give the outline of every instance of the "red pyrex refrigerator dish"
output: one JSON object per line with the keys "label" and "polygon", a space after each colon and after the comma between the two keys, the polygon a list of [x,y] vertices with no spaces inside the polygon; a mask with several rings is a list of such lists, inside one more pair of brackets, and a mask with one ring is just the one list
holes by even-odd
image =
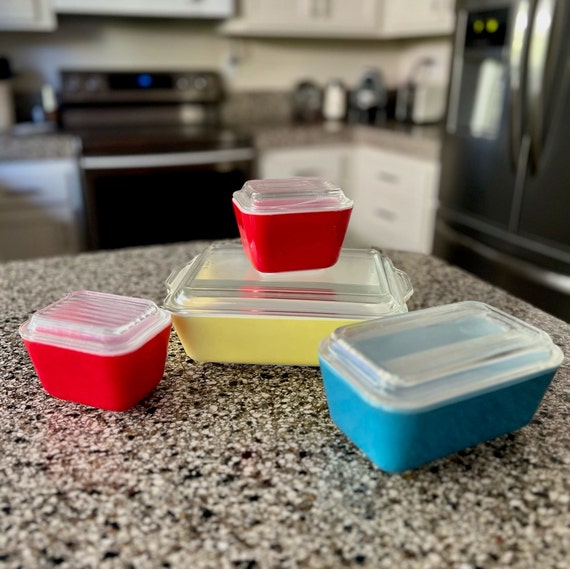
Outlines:
{"label": "red pyrex refrigerator dish", "polygon": [[335,264],[338,259],[352,210],[353,201],[346,197],[339,187],[321,178],[283,178],[273,179],[250,180],[238,191],[233,193],[233,206],[244,250],[255,269],[261,272],[270,273],[327,268]]}
{"label": "red pyrex refrigerator dish", "polygon": [[171,327],[171,315],[149,300],[91,291],[81,290],[71,293],[33,314],[30,319],[22,324],[19,331],[44,389],[54,397],[111,411],[123,411],[135,405],[154,389],[163,376]]}

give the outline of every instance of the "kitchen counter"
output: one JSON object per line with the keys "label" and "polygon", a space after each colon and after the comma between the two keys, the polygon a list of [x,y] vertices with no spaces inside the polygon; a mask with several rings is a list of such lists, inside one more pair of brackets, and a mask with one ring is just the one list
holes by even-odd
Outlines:
{"label": "kitchen counter", "polygon": [[287,123],[280,125],[254,125],[250,127],[256,148],[261,151],[284,147],[297,147],[345,143],[354,144],[362,144],[402,153],[407,155],[429,160],[439,160],[440,156],[442,137],[442,127],[437,125],[424,126],[404,125],[393,120],[381,126],[371,126],[355,124],[331,123],[321,123],[309,125]]}
{"label": "kitchen counter", "polygon": [[[30,314],[73,290],[84,288],[163,301],[167,275],[205,247],[206,241],[0,264],[1,347],[0,434],[0,564],[7,569],[24,568],[300,568],[348,567],[393,568],[567,568],[570,555],[570,371],[566,358],[531,424],[519,431],[397,476],[375,468],[330,421],[319,368],[196,363],[187,357],[173,331],[163,380],[147,398],[127,412],[113,413],[57,400],[43,392],[17,331]],[[431,256],[387,250],[395,265],[409,274],[416,291],[409,302],[410,310],[467,299],[485,301],[547,331],[566,354],[570,354],[569,325]]]}
{"label": "kitchen counter", "polygon": [[38,159],[77,158],[80,152],[81,145],[80,141],[77,137],[67,134],[56,132],[26,132],[22,134],[0,134],[0,161],[5,160],[34,160]]}
{"label": "kitchen counter", "polygon": [[[406,125],[392,121],[382,126],[351,125],[342,123],[295,124],[288,121],[242,121],[231,124],[240,131],[246,131],[252,138],[253,145],[259,152],[276,148],[347,143],[361,143],[388,149],[427,159],[439,160],[442,136],[441,126],[420,126]],[[0,135],[0,161],[7,160],[53,158],[75,158],[80,154],[81,142],[77,137],[59,132],[28,133]]]}

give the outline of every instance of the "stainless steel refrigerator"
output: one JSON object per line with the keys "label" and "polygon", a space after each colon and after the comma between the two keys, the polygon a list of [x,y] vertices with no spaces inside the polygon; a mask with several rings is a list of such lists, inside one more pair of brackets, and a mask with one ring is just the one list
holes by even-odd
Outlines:
{"label": "stainless steel refrigerator", "polygon": [[570,322],[570,0],[457,0],[457,16],[442,156],[442,168],[434,250],[435,254],[474,273],[549,312]]}

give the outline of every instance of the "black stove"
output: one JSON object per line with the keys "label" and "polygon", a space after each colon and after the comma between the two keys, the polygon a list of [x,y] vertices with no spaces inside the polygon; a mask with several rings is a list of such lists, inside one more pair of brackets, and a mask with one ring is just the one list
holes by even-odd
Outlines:
{"label": "black stove", "polygon": [[249,134],[223,124],[221,109],[226,95],[221,77],[217,72],[208,70],[149,71],[145,70],[131,71],[68,70],[61,73],[60,130],[77,136],[81,142],[80,163],[83,171],[86,220],[86,241],[89,249],[102,249],[200,239],[237,237],[238,233],[231,202],[232,195],[253,175],[254,152]]}
{"label": "black stove", "polygon": [[251,149],[252,142],[249,134],[232,128],[196,126],[188,125],[176,126],[127,126],[113,127],[107,126],[96,128],[83,129],[79,128],[65,128],[66,132],[76,135],[81,141],[82,155],[86,157],[108,155],[137,155],[153,153],[198,152],[229,149]]}
{"label": "black stove", "polygon": [[221,76],[215,71],[174,71],[170,72],[132,71],[61,71],[62,85],[60,115],[60,129],[78,136],[82,142],[83,154],[87,156],[114,154],[139,154],[153,152],[179,152],[251,147],[251,138],[248,133],[222,125],[221,108],[226,96]]}

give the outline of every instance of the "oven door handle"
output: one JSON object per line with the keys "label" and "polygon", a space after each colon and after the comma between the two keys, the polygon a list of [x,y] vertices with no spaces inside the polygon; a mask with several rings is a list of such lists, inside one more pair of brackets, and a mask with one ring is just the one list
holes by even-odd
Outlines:
{"label": "oven door handle", "polygon": [[253,148],[240,148],[238,149],[227,149],[208,151],[174,152],[154,154],[97,156],[81,157],[80,164],[84,170],[116,170],[138,168],[155,168],[185,166],[193,166],[253,160],[255,153]]}

